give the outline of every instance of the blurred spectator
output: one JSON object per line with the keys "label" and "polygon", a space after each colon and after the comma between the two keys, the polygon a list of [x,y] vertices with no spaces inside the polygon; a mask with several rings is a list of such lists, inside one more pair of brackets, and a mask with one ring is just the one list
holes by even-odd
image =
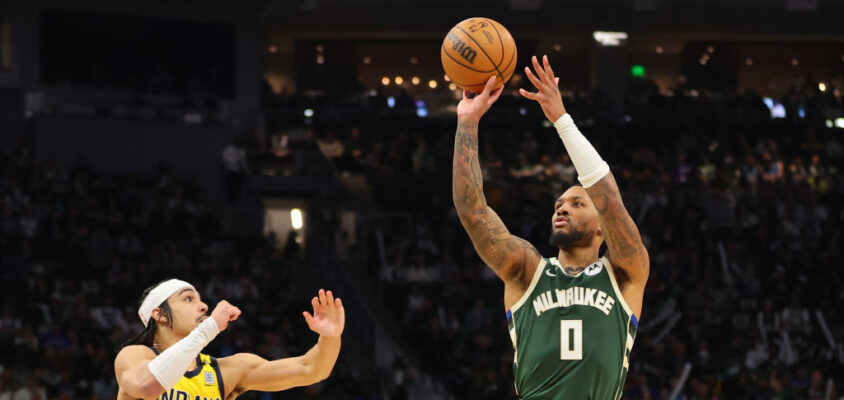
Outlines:
{"label": "blurred spectator", "polygon": [[234,143],[230,143],[223,149],[222,157],[226,171],[226,185],[229,204],[236,204],[239,200],[242,189],[246,171],[246,153],[244,149]]}

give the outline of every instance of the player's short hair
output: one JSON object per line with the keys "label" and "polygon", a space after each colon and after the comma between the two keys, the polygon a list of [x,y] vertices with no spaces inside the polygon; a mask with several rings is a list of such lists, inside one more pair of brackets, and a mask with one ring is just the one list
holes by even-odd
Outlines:
{"label": "player's short hair", "polygon": [[557,194],[557,196],[553,199],[559,199],[559,197],[563,195],[565,192],[573,187],[582,187],[582,185],[579,181],[575,180],[575,182],[574,182]]}

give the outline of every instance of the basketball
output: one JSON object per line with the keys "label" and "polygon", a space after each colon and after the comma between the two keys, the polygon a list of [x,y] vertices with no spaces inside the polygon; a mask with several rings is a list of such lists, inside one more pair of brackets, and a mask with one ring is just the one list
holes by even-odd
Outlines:
{"label": "basketball", "polygon": [[486,18],[477,17],[467,19],[454,26],[445,37],[441,50],[441,61],[445,72],[451,81],[461,88],[476,93],[482,92],[487,80],[492,76],[498,76],[496,89],[508,81],[513,74],[516,65],[517,53],[515,42],[509,31],[496,21]]}

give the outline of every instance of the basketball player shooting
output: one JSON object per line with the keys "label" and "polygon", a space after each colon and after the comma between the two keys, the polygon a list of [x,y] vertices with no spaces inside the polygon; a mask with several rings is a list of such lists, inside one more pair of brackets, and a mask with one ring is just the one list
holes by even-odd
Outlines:
{"label": "basketball player shooting", "polygon": [[320,335],[317,344],[302,356],[269,361],[255,354],[241,353],[218,359],[199,352],[241,314],[241,310],[224,300],[219,302],[211,314],[207,316],[208,306],[202,302],[199,294],[191,284],[177,279],[171,279],[146,289],[138,313],[146,329],[119,352],[115,361],[115,374],[119,387],[117,399],[159,399],[163,400],[202,399],[232,399],[249,390],[266,391],[279,391],[293,387],[310,385],[328,377],[338,357],[345,320],[344,309],[340,298],[335,299],[331,291],[320,290],[318,297],[312,298],[313,313],[303,312],[308,327]]}
{"label": "basketball player shooting", "polygon": [[[569,188],[556,200],[550,219],[552,230],[549,243],[559,249],[556,258],[543,258],[534,246],[522,239],[510,234],[500,218],[485,202],[478,156],[478,127],[480,119],[501,94],[502,88],[494,90],[496,77],[490,78],[483,92],[471,99],[466,91],[457,108],[458,123],[453,164],[453,200],[461,222],[480,257],[504,283],[504,304],[514,351],[514,372],[516,392],[523,399],[617,399],[621,397],[642,304],[645,285],[649,274],[649,258],[637,228],[623,204],[618,187],[607,164],[577,128],[564,106],[554,73],[545,56],[542,65],[532,57],[533,71],[526,66],[525,74],[538,91],[532,92],[520,89],[521,96],[538,102],[546,116],[554,125],[577,171],[581,185]],[[599,259],[599,250],[604,241],[607,245],[607,254]]]}

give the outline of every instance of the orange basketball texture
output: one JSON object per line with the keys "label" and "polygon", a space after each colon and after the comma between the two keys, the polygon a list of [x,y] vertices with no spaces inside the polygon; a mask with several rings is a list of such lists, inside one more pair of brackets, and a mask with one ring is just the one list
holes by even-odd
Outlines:
{"label": "orange basketball texture", "polygon": [[480,93],[490,77],[495,75],[499,77],[495,87],[498,88],[509,80],[513,74],[516,64],[517,52],[514,40],[509,31],[496,21],[486,18],[477,17],[467,19],[459,23],[449,31],[444,40],[441,50],[441,61],[446,74],[457,86],[471,92]]}

